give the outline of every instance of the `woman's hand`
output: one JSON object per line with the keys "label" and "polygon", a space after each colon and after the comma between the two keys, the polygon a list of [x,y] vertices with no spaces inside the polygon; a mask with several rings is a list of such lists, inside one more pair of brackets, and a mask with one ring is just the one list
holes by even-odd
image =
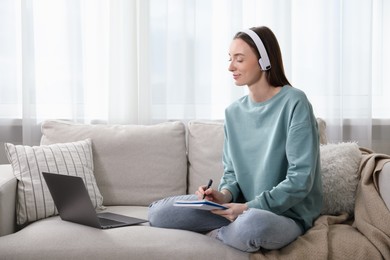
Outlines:
{"label": "woman's hand", "polygon": [[230,191],[226,190],[218,191],[211,188],[207,188],[207,186],[200,186],[195,193],[198,197],[199,200],[205,199],[211,201],[221,204],[229,208],[225,210],[214,210],[210,212],[221,216],[231,221],[233,221],[248,208],[247,204],[237,203],[228,203],[232,200],[232,196]]}
{"label": "woman's hand", "polygon": [[224,204],[222,205],[229,208],[225,210],[212,210],[211,212],[215,214],[219,215],[226,218],[227,219],[232,222],[240,215],[245,211],[249,208],[248,207],[247,204],[237,203],[227,203],[229,204]]}
{"label": "woman's hand", "polygon": [[231,201],[232,199],[231,193],[227,190],[218,191],[211,188],[208,188],[207,190],[207,186],[200,186],[196,192],[195,193],[198,197],[199,200],[207,199],[206,200],[215,202],[221,204],[227,203]]}

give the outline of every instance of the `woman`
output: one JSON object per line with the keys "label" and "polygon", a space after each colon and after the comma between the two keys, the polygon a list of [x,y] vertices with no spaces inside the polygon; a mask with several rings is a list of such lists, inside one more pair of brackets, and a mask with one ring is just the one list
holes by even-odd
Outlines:
{"label": "woman", "polygon": [[[268,27],[256,27],[236,34],[231,44],[229,52],[230,60],[229,71],[231,71],[236,85],[248,87],[250,93],[233,103],[225,110],[225,137],[223,155],[224,174],[217,190],[203,186],[199,187],[195,195],[191,195],[169,198],[153,203],[150,208],[149,219],[152,226],[184,229],[199,232],[206,232],[226,244],[243,251],[252,252],[261,249],[278,249],[290,243],[311,227],[315,218],[319,215],[322,205],[322,185],[320,172],[319,139],[316,120],[310,103],[304,93],[290,85],[285,75],[279,45],[273,32]],[[173,201],[180,199],[202,199],[204,196],[208,200],[222,204],[229,209],[208,211],[173,207]]]}

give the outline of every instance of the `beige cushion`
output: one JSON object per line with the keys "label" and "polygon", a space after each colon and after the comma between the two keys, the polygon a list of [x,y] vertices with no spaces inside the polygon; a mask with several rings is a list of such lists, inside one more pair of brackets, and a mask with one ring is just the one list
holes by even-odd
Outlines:
{"label": "beige cushion", "polygon": [[[14,234],[0,238],[0,259],[19,259],[38,260],[53,259],[58,260],[81,259],[91,260],[95,259],[130,260],[136,259],[147,260],[159,259],[157,260],[217,259],[234,260],[249,259],[249,254],[225,245],[220,241],[199,233],[175,229],[167,229],[151,227],[146,223],[139,225],[105,230],[101,230],[82,225],[75,224],[71,222],[63,221],[58,217],[52,217],[34,223]],[[117,206],[108,207],[107,211],[139,218],[147,218],[148,207],[134,207]]]}
{"label": "beige cushion", "polygon": [[323,119],[319,118],[317,118],[317,122],[318,126],[320,140],[320,144],[326,144],[327,142],[326,127],[326,123]]}
{"label": "beige cushion", "polygon": [[103,199],[97,186],[95,178],[93,174],[93,165],[91,139],[69,143],[60,143],[51,145],[33,146],[14,145],[9,143],[5,144],[6,153],[12,166],[14,175],[18,179],[16,212],[17,216],[17,224],[22,225],[44,218],[58,214],[52,198],[42,175],[42,171],[47,172],[78,176],[83,179],[94,206],[97,208],[101,207]]}
{"label": "beige cushion", "polygon": [[186,193],[187,163],[185,141],[185,126],[180,122],[168,122],[156,125],[145,126],[139,125],[97,125],[79,124],[68,122],[51,120],[42,123],[42,144],[47,144],[80,140],[86,138],[91,138],[93,143],[93,155],[96,179],[103,196],[105,205],[147,205],[153,201],[164,197]]}
{"label": "beige cushion", "polygon": [[217,188],[223,173],[222,156],[224,137],[223,122],[217,121],[203,121],[195,120],[188,123],[188,149],[189,171],[189,183],[188,192],[191,194],[195,192],[200,185],[206,185],[210,178],[214,180],[212,187]]}

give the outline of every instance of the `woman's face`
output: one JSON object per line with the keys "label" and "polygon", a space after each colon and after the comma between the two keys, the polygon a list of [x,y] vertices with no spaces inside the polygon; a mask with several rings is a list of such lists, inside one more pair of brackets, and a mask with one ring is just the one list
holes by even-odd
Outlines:
{"label": "woman's face", "polygon": [[238,38],[233,40],[230,46],[229,52],[230,60],[229,58],[230,63],[228,69],[230,71],[233,73],[233,78],[237,86],[241,86],[246,85],[250,86],[254,84],[259,81],[262,73],[258,61],[256,54],[253,50],[246,42]]}

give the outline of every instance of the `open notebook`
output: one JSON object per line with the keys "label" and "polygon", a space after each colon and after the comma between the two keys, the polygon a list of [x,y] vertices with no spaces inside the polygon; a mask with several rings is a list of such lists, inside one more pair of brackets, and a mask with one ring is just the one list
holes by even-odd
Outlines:
{"label": "open notebook", "polygon": [[212,202],[207,200],[194,200],[190,201],[186,200],[177,200],[176,202],[175,200],[174,206],[184,207],[188,207],[196,209],[207,210],[223,209],[221,210],[228,209],[228,208],[224,206],[217,203]]}

